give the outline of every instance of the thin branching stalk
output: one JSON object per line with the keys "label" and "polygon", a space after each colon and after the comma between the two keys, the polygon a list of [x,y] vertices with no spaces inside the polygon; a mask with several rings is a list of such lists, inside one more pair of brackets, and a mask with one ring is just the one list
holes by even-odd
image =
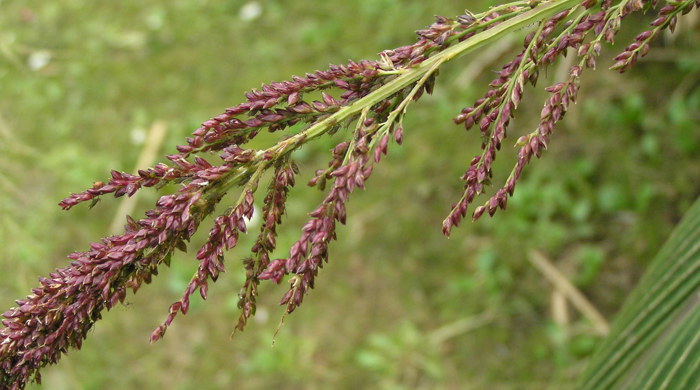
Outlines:
{"label": "thin branching stalk", "polygon": [[[353,61],[286,81],[272,83],[247,93],[245,101],[202,123],[166,162],[133,174],[113,171],[110,178],[59,202],[65,210],[87,201],[93,207],[103,195],[131,196],[144,187],[160,188],[176,183],[175,193],[162,196],[140,221],[128,217],[124,232],[91,244],[89,250],[68,255],[72,263],[39,280],[41,285],[5,313],[0,334],[0,387],[21,390],[31,380],[40,381],[40,368],[57,362],[69,348],[78,348],[104,309],[109,310],[153,278],[162,264],[168,265],[175,250],[186,250],[193,235],[230,191],[240,189],[239,197],[221,214],[214,217],[207,241],[196,252],[198,267],[179,301],[172,304],[162,324],[151,333],[151,342],[162,338],[178,313],[187,314],[194,292],[207,299],[209,285],[225,271],[225,252],[237,246],[240,235],[248,232],[247,220],[252,217],[259,188],[267,188],[263,196],[262,225],[249,255],[243,262],[246,278],[239,295],[240,315],[234,329],[241,332],[255,313],[259,283],[289,281],[289,288],[280,301],[287,315],[295,310],[315,283],[320,269],[328,261],[330,242],[336,239],[336,223],[346,224],[346,205],[355,189],[362,188],[391,145],[401,145],[404,137],[403,119],[412,103],[433,90],[441,66],[517,31],[533,26],[524,41],[524,49],[503,67],[485,95],[454,117],[455,124],[480,128],[483,152],[473,158],[463,177],[464,190],[442,224],[446,236],[466,215],[471,203],[491,185],[492,166],[528,84],[535,86],[540,72],[569,51],[578,57],[567,78],[546,88],[551,96],[545,101],[537,128],[516,141],[518,161],[506,183],[482,205],[473,210],[472,219],[505,208],[526,163],[546,150],[555,125],[577,99],[581,73],[595,67],[603,42],[612,43],[624,18],[632,12],[658,10],[658,17],[620,54],[612,68],[624,72],[649,51],[651,40],[666,28],[673,30],[678,17],[698,7],[698,0],[670,1],[662,6],[659,1],[627,0],[529,0],[500,5],[478,14],[468,12],[455,18],[438,17],[430,27],[417,31],[417,42],[380,53],[378,60]],[[332,149],[328,166],[317,170],[308,184],[326,192],[324,199],[312,212],[286,257],[273,259],[279,227],[283,222],[288,194],[301,174],[292,152],[322,137],[341,132],[343,140]],[[260,150],[245,147],[263,130],[282,134],[276,143]]]}

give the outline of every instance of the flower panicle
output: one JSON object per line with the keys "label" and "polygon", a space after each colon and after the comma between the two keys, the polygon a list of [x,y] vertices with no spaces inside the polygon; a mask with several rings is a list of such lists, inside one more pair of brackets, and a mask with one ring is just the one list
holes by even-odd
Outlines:
{"label": "flower panicle", "polygon": [[254,210],[254,202],[253,189],[244,191],[243,200],[238,205],[215,219],[214,224],[209,233],[209,239],[197,252],[196,257],[199,261],[199,267],[189,283],[181,299],[170,306],[168,314],[164,322],[151,333],[150,341],[155,342],[163,336],[179,312],[185,315],[189,309],[191,295],[198,291],[202,299],[206,300],[208,293],[208,287],[209,281],[215,282],[221,272],[225,272],[224,259],[224,252],[236,246],[238,239],[239,233],[247,233],[246,219],[251,220]]}
{"label": "flower panicle", "polygon": [[[166,162],[132,174],[114,171],[106,182],[95,182],[90,189],[69,196],[58,204],[67,210],[82,202],[96,203],[102,195],[132,196],[141,189],[178,185],[174,193],[162,196],[141,220],[128,217],[124,232],[92,244],[87,251],[69,254],[70,264],[40,279],[40,286],[4,314],[0,331],[0,388],[22,389],[30,379],[40,381],[39,368],[57,362],[69,348],[78,348],[103,311],[125,301],[128,289],[134,292],[151,281],[162,264],[168,265],[175,249],[184,250],[200,225],[233,188],[240,188],[239,200],[214,219],[206,241],[197,252],[198,268],[179,300],[170,305],[165,321],[151,333],[151,342],[161,339],[178,314],[189,312],[191,296],[197,292],[206,300],[209,286],[225,271],[225,253],[236,246],[255,210],[256,194],[260,181],[269,179],[262,207],[262,223],[250,255],[242,261],[246,277],[239,294],[240,315],[234,329],[241,332],[256,310],[259,283],[267,280],[279,284],[286,277],[290,285],[280,302],[287,314],[296,310],[316,283],[319,271],[328,260],[330,243],[337,238],[337,223],[346,224],[348,199],[357,188],[363,189],[374,168],[387,154],[392,142],[401,146],[404,136],[403,119],[410,104],[433,92],[440,65],[454,57],[441,54],[487,31],[539,7],[538,2],[516,1],[476,15],[468,11],[456,18],[436,17],[435,23],[417,32],[417,42],[381,53],[378,61],[353,61],[285,81],[272,83],[246,93],[245,101],[202,123]],[[482,152],[472,158],[462,178],[464,184],[462,194],[442,224],[446,235],[467,216],[469,207],[493,183],[493,164],[507,137],[510,124],[529,84],[535,88],[540,71],[568,52],[575,53],[577,61],[570,69],[567,78],[546,88],[548,95],[535,130],[517,139],[517,163],[503,186],[472,212],[472,220],[505,208],[526,165],[546,150],[555,127],[576,100],[582,71],[595,67],[603,42],[613,43],[625,15],[660,5],[640,0],[584,0],[556,13],[551,2],[541,2],[551,17],[538,22],[536,29],[525,37],[523,48],[500,69],[485,95],[453,119],[467,129],[479,127]],[[349,132],[331,151],[327,168],[317,170],[307,184],[327,193],[321,203],[313,210],[286,257],[272,259],[289,194],[300,174],[292,152],[320,136],[333,134],[343,128]],[[625,71],[648,52],[651,40],[666,28],[673,30],[678,16],[699,5],[697,0],[679,0],[662,6],[649,31],[643,32],[615,58],[614,70]],[[264,129],[275,133],[299,124],[300,132],[283,135],[275,145],[261,151],[245,146]],[[217,163],[210,155],[218,153]]]}
{"label": "flower panicle", "polygon": [[[547,146],[556,123],[562,119],[569,108],[576,101],[580,76],[584,69],[596,68],[596,58],[600,55],[603,42],[613,43],[622,21],[627,15],[644,9],[649,6],[656,7],[657,3],[650,4],[639,0],[626,0],[616,4],[605,0],[596,11],[594,0],[581,3],[581,9],[573,8],[562,11],[546,21],[541,22],[539,28],[525,37],[523,49],[509,62],[504,65],[490,85],[491,89],[471,106],[463,109],[454,119],[454,123],[463,125],[467,131],[477,125],[481,133],[483,151],[472,159],[467,170],[462,177],[464,181],[464,190],[459,200],[453,204],[443,223],[443,233],[449,236],[453,227],[458,226],[467,215],[469,207],[485,190],[491,183],[493,176],[493,164],[506,136],[506,131],[519,103],[523,98],[524,86],[528,84],[535,86],[540,72],[560,56],[565,56],[570,50],[577,54],[578,60],[569,70],[569,78],[546,88],[551,95],[543,107],[540,122],[535,131],[520,137],[516,143],[518,148],[516,165],[503,186],[472,212],[472,220],[477,220],[485,213],[493,216],[497,210],[506,208],[508,197],[512,196],[523,169],[534,155],[539,158]],[[688,0],[662,6],[659,15],[651,24],[654,29],[640,33],[626,49],[615,58],[616,63],[610,68],[623,72],[649,51],[649,43],[664,28],[672,29],[679,14],[687,13],[695,6],[694,1]]]}
{"label": "flower panicle", "polygon": [[[357,188],[364,189],[366,181],[373,172],[374,167],[388,151],[389,141],[392,137],[397,144],[401,143],[403,131],[401,123],[402,117],[402,105],[412,101],[415,96],[404,91],[379,103],[371,110],[366,110],[360,118],[352,140],[341,142],[332,149],[332,157],[327,170],[319,170],[309,184],[323,190],[326,181],[331,179],[332,185],[326,196],[319,206],[308,214],[312,218],[303,226],[300,238],[291,246],[288,257],[271,260],[258,276],[258,280],[268,280],[279,284],[285,276],[290,276],[290,288],[282,297],[280,304],[286,306],[286,313],[292,313],[302,302],[309,290],[314,288],[319,271],[328,260],[330,242],[336,239],[336,229],[337,223],[345,224],[347,219],[346,205],[350,196]],[[425,86],[415,86],[420,89]]]}
{"label": "flower panicle", "polygon": [[650,23],[651,29],[641,32],[634,38],[634,42],[630,43],[624,50],[614,58],[616,62],[609,68],[623,73],[631,68],[637,62],[639,58],[646,56],[650,50],[650,44],[665,28],[674,33],[679,15],[685,15],[693,9],[699,7],[698,2],[686,1],[680,1],[678,2],[670,2],[659,10],[656,18]]}
{"label": "flower panicle", "polygon": [[298,167],[292,162],[284,162],[276,168],[274,178],[269,185],[269,189],[264,201],[264,207],[262,213],[262,225],[255,243],[251,249],[252,255],[243,260],[246,275],[246,279],[240,291],[238,306],[241,312],[234,331],[243,331],[249,318],[255,314],[257,306],[256,298],[258,293],[257,288],[260,282],[260,275],[270,262],[270,255],[276,249],[277,228],[282,222],[282,218],[285,213],[287,196],[291,188],[295,183],[295,175],[299,173]]}
{"label": "flower panicle", "polygon": [[[173,154],[166,157],[173,163],[172,166],[162,163],[158,163],[154,167],[138,171],[138,175],[112,170],[111,177],[106,183],[101,181],[95,182],[91,188],[78,194],[72,194],[60,202],[59,206],[66,210],[70,209],[76,205],[88,201],[96,202],[100,196],[112,193],[116,199],[123,196],[132,196],[139,190],[145,187],[163,186],[170,183],[184,183],[192,187],[200,186],[210,181],[214,181],[219,179],[232,169],[236,165],[229,163],[218,166],[214,166],[202,157],[195,156],[192,163],[181,154]],[[229,154],[224,153],[221,157],[225,162]],[[233,162],[241,162],[229,157]]]}
{"label": "flower panicle", "polygon": [[184,247],[186,242],[196,230],[199,223],[210,212],[217,200],[212,198],[212,204],[199,204],[201,193],[186,191],[175,195],[167,195],[160,198],[155,209],[147,212],[146,217],[137,221],[129,217],[123,234],[105,238],[100,242],[92,243],[88,251],[71,253],[69,267],[58,269],[47,278],[40,278],[40,287],[34,288],[27,298],[17,301],[18,306],[5,312],[0,331],[0,363],[3,373],[0,377],[0,383],[9,388],[23,388],[30,377],[40,381],[39,369],[47,364],[56,363],[69,348],[79,348],[95,321],[99,320],[103,309],[110,309],[125,299],[127,290],[137,291],[143,283],[150,283],[152,276],[157,275],[157,266],[167,262],[175,249]]}

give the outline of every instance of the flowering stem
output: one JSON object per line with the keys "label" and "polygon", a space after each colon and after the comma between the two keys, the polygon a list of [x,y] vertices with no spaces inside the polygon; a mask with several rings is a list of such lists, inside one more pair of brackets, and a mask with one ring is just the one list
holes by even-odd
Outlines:
{"label": "flowering stem", "polygon": [[[306,129],[275,145],[258,153],[252,164],[257,170],[257,165],[272,155],[277,159],[328,132],[338,123],[361,114],[363,110],[368,109],[414,83],[425,82],[430,74],[434,72],[443,64],[499,39],[507,34],[553,15],[578,3],[578,0],[560,0],[542,3],[533,9],[494,26],[470,39],[458,43],[437,54],[414,67],[406,70],[393,79],[366,96],[313,124]],[[224,191],[233,186],[241,183],[241,179],[245,178],[245,173],[237,170],[230,173],[236,175],[230,180],[226,180],[229,185]]]}
{"label": "flowering stem", "polygon": [[[437,16],[434,24],[417,32],[418,42],[380,53],[380,60],[333,65],[327,70],[266,85],[245,94],[247,100],[204,122],[168,161],[134,174],[112,171],[108,182],[95,181],[90,189],[69,196],[59,204],[66,210],[82,202],[96,202],[102,195],[133,196],[139,189],[177,183],[179,190],[161,197],[143,219],[137,221],[128,216],[124,233],[91,244],[87,251],[70,254],[71,264],[40,280],[41,286],[4,314],[0,334],[0,388],[21,390],[31,378],[38,382],[40,368],[58,361],[67,348],[79,348],[93,323],[107,310],[124,301],[128,288],[135,292],[145,283],[149,283],[161,264],[167,264],[174,249],[184,250],[202,222],[230,190],[239,186],[242,191],[235,204],[215,218],[206,243],[197,251],[198,268],[180,300],[171,305],[165,321],[151,335],[151,342],[162,337],[178,313],[187,314],[190,298],[196,290],[206,300],[208,287],[224,270],[224,253],[236,246],[254,212],[255,193],[267,170],[274,170],[263,203],[260,233],[243,265],[247,276],[239,297],[240,317],[235,329],[243,330],[248,319],[255,314],[258,285],[263,281],[279,283],[288,276],[291,286],[280,302],[291,314],[315,285],[317,273],[328,260],[329,243],[336,239],[336,225],[346,223],[346,205],[354,189],[363,188],[373,169],[387,153],[391,134],[397,146],[402,143],[403,119],[410,104],[432,90],[441,65],[502,38],[508,33],[539,24],[525,39],[525,50],[504,66],[486,94],[453,119],[468,130],[478,123],[485,152],[473,158],[464,176],[464,192],[442,225],[445,235],[465,217],[468,207],[492,180],[491,168],[527,82],[534,86],[540,70],[575,48],[580,62],[569,70],[569,78],[545,89],[551,94],[543,106],[537,130],[518,139],[518,162],[503,188],[473,212],[473,218],[504,209],[524,166],[547,147],[553,129],[576,99],[582,69],[593,68],[603,42],[612,43],[623,18],[630,13],[658,7],[659,3],[634,0],[548,0],[528,0],[499,5],[477,15],[468,11],[454,19]],[[287,196],[299,171],[291,154],[309,142],[342,128],[349,132],[334,148],[327,169],[319,169],[308,184],[323,190],[328,179],[333,182],[321,204],[312,213],[286,258],[271,258],[277,247],[278,229],[285,215]],[[658,12],[658,18],[615,58],[613,69],[623,72],[649,51],[649,42],[664,29],[673,30],[678,16],[700,6],[697,0],[668,1]],[[244,148],[261,131],[280,132],[297,124],[306,126],[300,131],[283,136],[275,145],[262,149]],[[322,101],[304,100],[313,92],[321,92]],[[207,161],[211,152],[220,153],[218,165]]]}

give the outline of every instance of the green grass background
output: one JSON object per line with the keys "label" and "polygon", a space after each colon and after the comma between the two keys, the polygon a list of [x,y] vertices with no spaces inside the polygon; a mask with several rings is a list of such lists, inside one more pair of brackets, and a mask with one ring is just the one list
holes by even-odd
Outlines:
{"label": "green grass background", "polygon": [[[696,10],[680,23],[678,34],[657,40],[649,57],[623,76],[606,70],[612,56],[652,19],[635,15],[626,22],[615,48],[607,48],[598,71],[586,75],[579,102],[561,123],[545,156],[529,166],[506,212],[457,229],[449,240],[440,234],[440,222],[462,190],[459,178],[478,149],[479,137],[453,125],[450,118],[483,94],[488,81],[519,45],[501,53],[490,47],[445,66],[433,96],[423,98],[408,113],[403,147],[393,147],[368,183],[368,190],[352,196],[347,227],[341,227],[317,286],[271,341],[283,309],[276,305],[286,286],[264,286],[258,313],[245,332],[228,339],[238,314],[235,304],[243,276],[239,266],[250,240],[227,255],[228,271],[210,291],[208,301],[195,300],[188,316],[178,318],[163,340],[149,346],[148,335],[166,316],[168,304],[178,299],[197,265],[192,253],[176,255],[171,266],[124,305],[104,314],[82,347],[43,371],[44,389],[569,389],[599,340],[589,323],[572,310],[569,325],[555,324],[550,309],[551,285],[527,262],[528,251],[539,250],[554,263],[611,319],[655,252],[700,191],[700,55],[700,32]],[[106,199],[92,210],[80,206],[67,214],[55,204],[65,196],[106,178],[110,169],[131,171],[144,146],[142,139],[155,121],[166,121],[169,130],[159,156],[172,152],[198,124],[242,100],[244,90],[352,59],[375,58],[377,51],[413,42],[413,31],[429,24],[434,14],[450,16],[486,8],[487,2],[370,0],[343,2],[260,0],[261,16],[247,22],[240,17],[246,1],[0,1],[0,306],[8,308],[37,284],[37,277],[67,264],[65,255],[107,235],[119,201]],[[292,194],[278,246],[289,247],[321,195],[301,185],[328,159],[333,140],[324,139],[300,152],[302,177]],[[540,90],[563,70],[553,65],[526,98],[511,129],[511,142],[535,126],[545,94]],[[515,152],[507,143],[497,163],[496,182],[508,176]],[[445,329],[475,319],[487,319],[482,326],[441,337]],[[137,217],[160,196],[151,190],[139,198]]]}

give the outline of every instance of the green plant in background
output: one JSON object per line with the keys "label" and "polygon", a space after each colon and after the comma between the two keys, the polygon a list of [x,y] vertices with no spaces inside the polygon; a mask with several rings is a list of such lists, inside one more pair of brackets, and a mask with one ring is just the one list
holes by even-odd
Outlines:
{"label": "green plant in background", "polygon": [[[382,53],[378,61],[353,62],[281,83],[274,83],[246,95],[249,100],[204,123],[169,161],[134,175],[115,172],[107,183],[96,182],[91,189],[62,201],[65,209],[84,201],[96,202],[102,194],[132,195],[142,187],[180,185],[176,194],[164,196],[140,222],[129,218],[125,233],[92,245],[90,252],[71,254],[72,265],[42,280],[42,287],[5,314],[0,353],[4,374],[2,383],[18,389],[46,363],[55,363],[68,346],[78,347],[104,307],[110,309],[125,298],[127,288],[135,291],[157,273],[157,265],[168,264],[174,249],[184,249],[199,225],[234,186],[243,187],[238,201],[216,219],[208,240],[196,254],[201,263],[182,299],[171,306],[165,323],[152,334],[152,341],[161,337],[178,312],[187,313],[190,295],[197,291],[206,299],[209,284],[223,271],[223,252],[237,244],[238,234],[246,231],[260,182],[268,182],[262,214],[262,226],[250,258],[245,260],[246,278],[239,302],[242,313],[237,328],[241,331],[255,311],[258,285],[263,279],[278,282],[289,276],[290,288],[281,301],[289,314],[298,306],[315,281],[319,269],[328,258],[328,243],[335,238],[335,222],[345,223],[345,202],[356,187],[360,189],[392,141],[400,145],[403,138],[403,117],[408,106],[425,92],[432,92],[438,69],[446,62],[537,21],[537,27],[526,37],[524,50],[503,68],[488,93],[473,106],[462,110],[454,122],[481,128],[483,153],[475,157],[464,176],[465,191],[442,224],[446,235],[466,216],[468,207],[494,179],[491,165],[506,135],[506,130],[528,83],[535,85],[540,71],[572,48],[578,56],[566,79],[547,88],[551,95],[545,104],[537,130],[519,138],[516,168],[489,200],[474,210],[473,219],[505,207],[524,166],[547,147],[552,130],[576,98],[581,71],[594,67],[603,42],[612,42],[624,16],[659,5],[634,1],[580,4],[571,0],[536,3],[517,2],[495,7],[482,14],[467,13],[455,19],[441,18],[426,30],[420,30],[418,43]],[[331,189],[286,257],[275,259],[277,229],[285,210],[288,192],[298,175],[294,152],[323,135],[341,134],[348,130],[334,149],[328,168],[317,171],[310,184],[324,190],[327,181]],[[651,30],[643,32],[616,59],[615,69],[626,70],[648,51],[649,41],[667,27],[673,28],[677,16],[697,5],[690,0],[662,6]],[[260,149],[243,149],[264,128],[273,132],[293,130],[272,146]],[[205,159],[217,151],[221,160],[218,166]]]}

